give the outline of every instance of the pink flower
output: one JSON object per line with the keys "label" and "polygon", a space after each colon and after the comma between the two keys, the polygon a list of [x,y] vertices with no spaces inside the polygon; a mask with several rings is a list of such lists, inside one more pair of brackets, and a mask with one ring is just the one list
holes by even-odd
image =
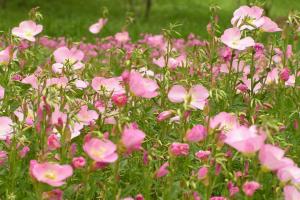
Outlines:
{"label": "pink flower", "polygon": [[34,21],[28,20],[29,21],[24,21],[19,24],[19,27],[15,27],[12,29],[12,33],[13,35],[21,38],[21,39],[25,39],[31,41],[31,42],[35,42],[35,36],[41,32],[42,32],[43,28],[43,26],[41,25],[37,25]]}
{"label": "pink flower", "polygon": [[4,140],[8,138],[13,132],[13,127],[12,129],[13,124],[12,120],[10,118],[2,116],[1,118],[0,116],[0,140]]}
{"label": "pink flower", "polygon": [[157,119],[158,122],[164,121],[165,120],[171,117],[172,117],[173,113],[174,114],[172,110],[166,110],[168,111],[164,111],[158,114]]}
{"label": "pink flower", "polygon": [[102,91],[106,93],[105,94],[113,95],[120,94],[124,94],[125,92],[125,90],[121,83],[121,78],[119,77],[106,78],[100,77],[95,77],[94,79],[93,77],[92,83],[91,85],[94,90],[98,92]]}
{"label": "pink flower", "polygon": [[127,153],[131,153],[132,151],[139,150],[142,148],[141,145],[143,142],[145,137],[145,133],[137,128],[136,128],[132,126],[127,126],[129,127],[125,127],[123,133],[122,132],[122,137],[121,139],[122,143],[125,147],[127,151]]}
{"label": "pink flower", "polygon": [[230,29],[226,29],[221,37],[221,40],[224,44],[233,49],[240,50],[244,50],[249,47],[254,46],[255,44],[254,40],[250,37],[248,37],[241,39],[241,33],[239,29],[237,28],[228,28]]}
{"label": "pink flower", "polygon": [[281,80],[283,80],[285,82],[289,80],[290,72],[289,68],[285,68],[281,71],[280,76]]}
{"label": "pink flower", "polygon": [[[55,109],[53,113],[52,111],[51,119],[51,123],[55,125],[62,125],[66,123],[67,119],[67,114],[64,113],[59,110],[59,106],[55,106]],[[63,124],[59,124],[62,122],[63,122]]]}
{"label": "pink flower", "polygon": [[170,147],[170,153],[175,156],[187,156],[189,153],[189,145],[184,143],[178,143],[174,142],[176,143],[172,143]]}
{"label": "pink flower", "polygon": [[234,114],[225,112],[220,112],[222,113],[219,113],[210,120],[210,127],[214,129],[218,128],[224,130],[226,132],[227,132],[239,126],[239,123],[237,118]]}
{"label": "pink flower", "polygon": [[224,142],[237,150],[242,153],[249,154],[254,153],[260,149],[263,145],[266,138],[266,134],[258,134],[255,126],[250,126],[252,127],[248,128],[244,126],[240,126],[233,129],[228,133],[226,134],[226,138]]}
{"label": "pink flower", "polygon": [[139,73],[135,71],[131,71],[130,75],[129,84],[130,91],[136,96],[137,96],[150,99],[151,98],[155,97],[159,94],[158,93],[156,90],[159,88],[156,82],[156,81],[146,78],[145,78]]}
{"label": "pink flower", "polygon": [[116,41],[121,44],[128,42],[130,39],[128,32],[118,32],[120,33],[116,33],[115,36]]}
{"label": "pink flower", "polygon": [[5,65],[9,63],[11,58],[10,54],[11,48],[10,46],[9,46],[4,49],[5,50],[0,51],[0,65]]}
{"label": "pink flower", "polygon": [[64,47],[60,47],[53,52],[54,58],[56,62],[52,67],[52,70],[56,73],[62,73],[62,70],[65,64],[69,63],[72,67],[73,71],[74,70],[80,69],[84,67],[84,64],[80,61],[82,61],[84,57],[84,53],[80,50],[74,47],[70,49],[66,48],[68,47],[62,46]]}
{"label": "pink flower", "polygon": [[81,90],[87,87],[88,87],[89,83],[86,81],[80,80],[76,80],[75,83],[76,88],[81,89]]}
{"label": "pink flower", "polygon": [[127,96],[124,94],[116,94],[112,96],[112,100],[114,104],[120,107],[122,107],[126,105],[127,103]]}
{"label": "pink flower", "polygon": [[259,28],[261,29],[265,32],[278,32],[283,30],[281,29],[280,29],[276,23],[269,18],[264,16],[263,18],[262,16],[263,21],[264,21],[261,27]]}
{"label": "pink flower", "polygon": [[37,77],[33,74],[34,75],[30,75],[24,78],[21,82],[25,84],[30,84],[32,88],[37,89],[38,89],[38,81]]}
{"label": "pink flower", "polygon": [[207,134],[207,129],[202,125],[195,125],[192,129],[188,130],[185,136],[186,141],[191,142],[199,142],[204,140]]}
{"label": "pink flower", "polygon": [[239,187],[235,186],[234,185],[231,181],[230,182],[229,181],[227,185],[230,195],[230,197],[232,197],[237,193],[239,192]]}
{"label": "pink flower", "polygon": [[72,166],[68,165],[61,165],[53,163],[49,163],[47,162],[43,163],[31,162],[32,163],[30,167],[31,173],[34,178],[40,182],[41,182],[57,187],[62,185],[65,184],[64,180],[71,176],[72,176],[73,172]]}
{"label": "pink flower", "polygon": [[215,197],[211,197],[210,200],[227,200],[227,198],[220,196],[213,196]]}
{"label": "pink flower", "polygon": [[79,157],[74,157],[72,160],[72,164],[74,168],[81,168],[85,166],[86,162],[85,158],[81,156]]}
{"label": "pink flower", "polygon": [[89,31],[94,34],[98,34],[107,22],[109,20],[105,18],[100,18],[97,23],[94,24],[89,27]]}
{"label": "pink flower", "polygon": [[183,86],[179,85],[174,85],[170,90],[168,94],[168,98],[171,102],[175,103],[179,103],[184,102],[188,104],[191,107],[195,109],[198,109],[203,110],[204,107],[206,103],[207,98],[209,97],[209,93],[207,89],[201,85],[199,84],[197,85],[195,85],[190,88],[189,92],[187,92],[185,88]]}
{"label": "pink flower", "polygon": [[159,178],[164,176],[168,174],[169,173],[168,166],[169,168],[169,164],[170,163],[166,162],[156,171],[155,176],[157,178]]}
{"label": "pink flower", "polygon": [[285,200],[299,200],[300,198],[300,193],[294,186],[288,185],[284,187],[284,196]]}
{"label": "pink flower", "polygon": [[19,151],[19,156],[22,158],[24,158],[30,150],[31,149],[27,146],[24,146],[20,152]]}
{"label": "pink flower", "polygon": [[259,189],[261,187],[259,183],[255,181],[252,181],[248,182],[248,181],[243,184],[243,189],[244,193],[248,196],[253,196],[253,195],[257,189]]}
{"label": "pink flower", "polygon": [[198,171],[198,176],[197,176],[199,180],[202,180],[206,178],[208,173],[208,168],[206,167],[201,167]]}
{"label": "pink flower", "polygon": [[203,160],[208,158],[211,153],[211,151],[203,151],[201,150],[197,152],[196,151],[195,155],[198,159]]}
{"label": "pink flower", "polygon": [[55,150],[61,147],[61,146],[58,136],[56,134],[52,134],[48,137],[47,141],[47,145],[50,151],[51,150]]}
{"label": "pink flower", "polygon": [[281,180],[279,181],[286,182],[291,181],[297,183],[299,183],[300,181],[300,168],[299,168],[296,166],[295,166],[289,165],[291,166],[284,167],[278,170],[277,173],[277,177]]}
{"label": "pink flower", "polygon": [[240,30],[248,29],[249,30],[253,30],[262,26],[264,23],[265,22],[263,16],[262,18],[263,10],[263,9],[256,6],[251,7],[245,6],[241,6],[241,7],[236,10],[235,10],[233,18],[231,19],[231,23],[234,27],[235,26],[239,27]]}
{"label": "pink flower", "polygon": [[118,158],[118,154],[114,151],[116,151],[116,145],[109,140],[103,139],[101,140],[97,138],[91,138],[91,139],[85,142],[83,146],[84,151],[88,154],[90,158],[91,158],[95,161],[105,163],[111,163],[115,162]]}
{"label": "pink flower", "polygon": [[273,171],[275,171],[283,167],[294,165],[294,163],[291,159],[287,158],[284,157],[284,151],[281,149],[275,146],[273,146],[269,144],[264,144],[266,145],[263,145],[259,152],[259,158],[260,162],[263,166],[263,167]]}
{"label": "pink flower", "polygon": [[88,106],[84,105],[84,107],[83,105],[77,115],[78,120],[83,124],[86,125],[88,125],[98,119],[99,116],[97,112],[93,110],[88,110]]}
{"label": "pink flower", "polygon": [[4,98],[5,93],[5,89],[0,85],[0,100]]}

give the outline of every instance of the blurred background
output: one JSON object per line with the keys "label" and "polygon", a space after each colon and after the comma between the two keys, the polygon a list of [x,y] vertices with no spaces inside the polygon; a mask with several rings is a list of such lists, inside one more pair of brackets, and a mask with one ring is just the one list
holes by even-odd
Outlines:
{"label": "blurred background", "polygon": [[210,11],[209,6],[217,4],[220,8],[219,15],[220,25],[222,29],[230,26],[230,20],[235,9],[242,5],[256,1],[263,3],[268,15],[278,23],[284,21],[290,10],[300,10],[300,0],[217,0],[0,0],[0,30],[7,31],[13,27],[18,25],[20,21],[28,19],[28,13],[32,7],[38,7],[43,16],[41,22],[44,26],[44,34],[54,37],[65,36],[78,40],[83,37],[92,38],[93,36],[88,30],[89,26],[97,21],[104,14],[109,20],[107,24],[100,34],[100,36],[108,36],[127,28],[132,38],[137,39],[141,33],[152,33],[156,34],[160,33],[163,28],[167,28],[170,23],[182,24],[177,29],[184,38],[190,33],[194,33],[206,37],[206,26],[210,17]]}

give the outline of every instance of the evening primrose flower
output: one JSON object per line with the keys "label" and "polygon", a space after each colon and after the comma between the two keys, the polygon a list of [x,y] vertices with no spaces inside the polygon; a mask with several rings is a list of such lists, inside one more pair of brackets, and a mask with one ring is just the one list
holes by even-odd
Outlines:
{"label": "evening primrose flower", "polygon": [[109,140],[103,139],[102,140],[97,138],[91,138],[85,142],[83,146],[83,150],[89,155],[89,157],[93,159],[94,161],[104,163],[111,163],[115,162],[118,158],[118,154],[116,153],[116,149],[117,149],[116,145]]}
{"label": "evening primrose flower", "polygon": [[93,122],[98,119],[99,116],[97,112],[93,110],[88,110],[88,106],[84,105],[84,107],[83,105],[77,115],[78,120],[83,124],[85,125],[89,125],[92,121]]}
{"label": "evening primrose flower", "polygon": [[187,91],[183,86],[179,85],[173,85],[168,94],[168,98],[171,102],[176,103],[180,103],[184,102],[192,108],[194,109],[198,109],[203,110],[206,103],[208,96],[209,98],[209,93],[207,89],[203,86],[199,84],[197,85],[192,86],[188,92]]}
{"label": "evening primrose flower", "polygon": [[255,45],[255,44],[254,40],[250,37],[246,37],[242,39],[241,38],[242,35],[241,34],[240,30],[237,28],[228,28],[230,29],[226,29],[221,37],[221,42],[233,49],[239,50],[243,50],[247,49],[247,48]]}
{"label": "evening primrose flower", "polygon": [[249,128],[245,126],[240,126],[233,129],[229,132],[226,135],[224,142],[238,151],[245,154],[251,154],[257,152],[263,145],[266,138],[266,134],[258,134],[255,126],[252,126]]}
{"label": "evening primrose flower", "polygon": [[259,7],[255,6],[251,7],[245,6],[241,6],[241,7],[236,10],[235,10],[233,18],[231,19],[231,23],[232,25],[237,27],[241,30],[246,30],[244,29],[253,30],[260,27],[264,24],[263,11],[263,9]]}
{"label": "evening primrose flower", "polygon": [[16,36],[22,39],[25,39],[32,42],[35,42],[35,36],[41,32],[42,32],[43,28],[43,26],[35,23],[34,21],[28,20],[29,21],[24,21],[19,24],[19,27],[14,27],[12,30],[12,35]]}
{"label": "evening primrose flower", "polygon": [[89,27],[89,31],[94,34],[98,34],[107,22],[109,20],[106,18],[100,18],[97,23],[94,24]]}
{"label": "evening primrose flower", "polygon": [[137,96],[149,99],[158,96],[158,94],[157,89],[159,88],[155,80],[150,79],[148,78],[144,78],[140,73],[135,71],[131,71],[130,73],[129,82],[129,87],[131,92],[136,96]]}
{"label": "evening primrose flower", "polygon": [[45,183],[52,186],[58,187],[64,184],[65,184],[65,179],[73,175],[73,170],[71,166],[69,165],[61,165],[54,163],[44,162],[46,163],[31,162],[30,169],[31,174],[37,181]]}
{"label": "evening primrose flower", "polygon": [[263,145],[259,152],[259,158],[260,162],[263,167],[272,171],[275,171],[281,168],[294,165],[294,163],[291,159],[284,157],[284,150],[281,149],[275,146],[268,144],[264,144],[266,145]]}
{"label": "evening primrose flower", "polygon": [[53,72],[61,74],[66,63],[68,63],[71,65],[73,70],[77,70],[80,69],[84,67],[84,64],[80,61],[82,61],[84,57],[84,53],[80,50],[75,47],[74,47],[70,49],[68,47],[65,46],[61,47],[60,47],[53,52],[54,58],[56,62],[56,63],[53,64],[52,67]]}
{"label": "evening primrose flower", "polygon": [[4,140],[12,134],[13,130],[12,126],[13,124],[12,120],[8,117],[2,116],[0,118],[0,140]]}

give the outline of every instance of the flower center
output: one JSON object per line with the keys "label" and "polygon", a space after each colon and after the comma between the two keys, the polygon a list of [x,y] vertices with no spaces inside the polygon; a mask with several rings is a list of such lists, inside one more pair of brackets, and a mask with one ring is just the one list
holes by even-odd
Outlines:
{"label": "flower center", "polygon": [[55,173],[52,171],[48,171],[45,173],[45,177],[52,180],[56,179],[56,173]]}

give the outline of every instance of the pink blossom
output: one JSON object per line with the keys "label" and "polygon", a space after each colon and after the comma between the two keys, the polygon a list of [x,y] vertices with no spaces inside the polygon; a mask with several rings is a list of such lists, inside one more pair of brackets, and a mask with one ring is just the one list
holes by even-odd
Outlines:
{"label": "pink blossom", "polygon": [[300,168],[299,168],[296,166],[291,165],[282,168],[277,171],[277,176],[281,182],[286,182],[290,181],[298,183],[300,182]]}
{"label": "pink blossom", "polygon": [[74,70],[80,69],[84,67],[84,64],[80,61],[82,61],[84,57],[84,53],[80,50],[74,47],[70,49],[68,49],[68,47],[63,46],[65,47],[60,47],[53,52],[54,58],[56,62],[52,67],[52,70],[56,73],[62,73],[62,70],[65,64],[69,63],[72,67],[73,71]]}
{"label": "pink blossom", "polygon": [[230,182],[229,181],[227,185],[230,195],[230,197],[232,197],[237,193],[239,192],[239,187],[235,186],[234,185],[231,181]]}
{"label": "pink blossom", "polygon": [[190,88],[189,92],[187,92],[185,88],[183,86],[179,85],[173,85],[168,94],[168,98],[171,102],[176,103],[186,102],[191,107],[195,109],[198,109],[203,110],[206,103],[207,98],[209,97],[209,93],[207,89],[201,85],[200,84],[196,85],[195,85]]}
{"label": "pink blossom", "polygon": [[31,162],[30,170],[32,175],[37,181],[41,182],[57,187],[62,185],[65,184],[64,180],[71,176],[72,176],[73,172],[72,166],[68,165],[61,165],[54,163],[49,163],[47,162],[43,163]]}
{"label": "pink blossom", "polygon": [[24,146],[20,152],[19,150],[19,156],[22,158],[24,158],[30,150],[31,149],[27,146]]}
{"label": "pink blossom", "polygon": [[112,96],[112,100],[114,104],[120,107],[122,107],[126,105],[127,103],[127,96],[124,94],[116,94]]}
{"label": "pink blossom", "polygon": [[102,91],[107,93],[111,95],[111,94],[113,95],[120,94],[124,94],[125,92],[125,90],[122,84],[121,83],[121,78],[119,77],[106,78],[100,77],[95,77],[94,79],[93,77],[92,83],[91,85],[94,90],[98,92]]}
{"label": "pink blossom", "polygon": [[4,49],[5,50],[0,51],[0,65],[5,65],[9,63],[11,58],[10,54],[11,50],[11,47],[9,46]]}
{"label": "pink blossom", "polygon": [[4,140],[8,138],[13,132],[13,123],[11,119],[9,117],[1,116],[0,119],[0,140]]}
{"label": "pink blossom", "polygon": [[159,178],[164,176],[168,174],[169,173],[168,166],[169,168],[169,164],[170,163],[166,162],[156,171],[155,176],[157,178]]}
{"label": "pink blossom", "polygon": [[118,154],[116,152],[116,145],[109,140],[103,139],[102,140],[95,138],[91,138],[91,139],[85,142],[83,146],[84,151],[88,154],[90,158],[91,158],[95,161],[105,163],[111,163],[115,162],[118,158]]}
{"label": "pink blossom", "polygon": [[159,122],[163,121],[169,118],[174,114],[172,110],[168,110],[164,111],[158,114],[157,119],[158,123]]}
{"label": "pink blossom", "polygon": [[64,113],[59,110],[59,106],[55,106],[55,109],[53,113],[52,111],[51,119],[51,123],[55,125],[61,125],[58,123],[63,122],[65,124],[67,120],[67,114]]}
{"label": "pink blossom", "polygon": [[78,120],[83,124],[86,125],[88,125],[98,119],[99,116],[97,112],[93,110],[88,110],[88,106],[84,105],[84,107],[83,105],[77,115]]}
{"label": "pink blossom", "polygon": [[30,84],[32,88],[37,89],[38,89],[38,80],[36,76],[34,75],[30,75],[26,77],[21,81],[21,82],[25,84]]}
{"label": "pink blossom", "polygon": [[300,198],[300,193],[296,187],[290,185],[286,185],[284,188],[284,199],[287,200],[299,200]]}
{"label": "pink blossom", "polygon": [[63,77],[55,78],[50,78],[46,80],[46,87],[49,87],[55,85],[53,86],[62,87],[66,87],[68,83],[68,78],[64,76]]}
{"label": "pink blossom", "polygon": [[115,36],[116,41],[121,44],[128,42],[130,39],[128,32],[118,32],[120,33],[116,33]]}
{"label": "pink blossom", "polygon": [[202,160],[206,159],[210,156],[211,152],[212,151],[203,151],[201,150],[197,152],[196,151],[195,155],[198,159]]}
{"label": "pink blossom", "polygon": [[265,32],[278,32],[283,30],[281,29],[280,29],[276,23],[269,18],[264,16],[263,18],[262,16],[263,21],[264,21],[261,27],[259,28],[261,29]]}
{"label": "pink blossom", "polygon": [[290,72],[289,68],[285,68],[281,71],[280,75],[280,79],[284,81],[284,82],[288,81]]}
{"label": "pink blossom", "polygon": [[89,31],[94,34],[98,34],[107,22],[109,20],[106,18],[100,18],[97,23],[94,24],[89,27]]}
{"label": "pink blossom", "polygon": [[87,88],[89,84],[87,81],[79,80],[77,79],[75,82],[75,84],[76,88],[81,89]]}
{"label": "pink blossom", "polygon": [[237,150],[242,153],[249,154],[254,153],[260,149],[263,145],[266,138],[266,134],[258,134],[255,126],[250,126],[252,127],[248,128],[244,126],[240,126],[233,129],[231,131],[226,134],[226,138],[224,142]]}
{"label": "pink blossom", "polygon": [[287,166],[294,165],[294,163],[291,159],[287,158],[284,157],[284,151],[281,149],[275,146],[268,144],[264,144],[266,145],[263,145],[259,152],[259,158],[260,162],[263,166],[263,167],[273,171],[275,171],[279,169]]}
{"label": "pink blossom", "polygon": [[259,189],[261,187],[259,183],[255,181],[252,181],[248,182],[248,181],[244,183],[243,186],[243,192],[248,196],[253,196],[253,195],[257,189]]}
{"label": "pink blossom", "polygon": [[175,142],[171,144],[170,149],[170,153],[175,156],[187,156],[189,153],[189,145],[185,143],[179,143]]}
{"label": "pink blossom", "polygon": [[210,200],[227,200],[227,198],[220,196],[213,196],[215,197],[211,197]]}
{"label": "pink blossom", "polygon": [[158,94],[157,89],[159,88],[156,82],[157,81],[151,80],[153,79],[144,78],[140,73],[135,71],[131,71],[130,74],[129,87],[131,92],[136,96],[137,96],[150,99],[151,98],[156,97]]}
{"label": "pink blossom", "polygon": [[239,126],[239,123],[237,118],[234,114],[225,112],[220,112],[215,116],[210,119],[210,127],[214,129],[218,128],[224,130],[226,132],[230,131],[235,128]]}
{"label": "pink blossom", "polygon": [[32,42],[35,42],[35,36],[41,32],[42,32],[44,26],[36,24],[34,21],[28,20],[29,21],[24,21],[19,24],[19,27],[15,27],[12,29],[12,33],[13,35],[21,38],[21,39],[25,39]]}
{"label": "pink blossom", "polygon": [[198,171],[197,175],[198,173],[198,176],[197,176],[199,180],[202,180],[206,178],[208,173],[208,168],[206,167],[201,167]]}
{"label": "pink blossom", "polygon": [[49,136],[47,140],[47,145],[50,151],[51,150],[55,150],[61,147],[61,146],[58,136],[56,134],[53,134],[49,135]]}
{"label": "pink blossom", "polygon": [[263,17],[262,18],[263,10],[263,9],[256,6],[251,7],[245,6],[241,6],[241,7],[236,10],[235,10],[233,18],[231,19],[231,23],[234,27],[235,26],[239,27],[240,30],[248,29],[249,30],[253,30],[260,27],[264,24],[265,21]]}
{"label": "pink blossom", "polygon": [[186,141],[191,142],[199,142],[204,140],[207,134],[207,129],[202,125],[195,125],[192,129],[188,130],[185,136]]}
{"label": "pink blossom", "polygon": [[85,166],[86,162],[85,158],[81,156],[79,157],[74,157],[72,160],[72,164],[74,168],[81,168]]}
{"label": "pink blossom", "polygon": [[141,145],[143,143],[145,136],[146,136],[144,132],[140,130],[139,129],[132,126],[129,126],[124,128],[121,139],[122,143],[125,147],[128,153],[131,153],[132,151],[139,150],[142,148]]}
{"label": "pink blossom", "polygon": [[4,98],[5,93],[5,89],[0,85],[0,100]]}
{"label": "pink blossom", "polygon": [[245,50],[247,48],[255,45],[255,44],[254,40],[250,37],[246,37],[242,39],[241,38],[241,33],[239,29],[237,28],[228,28],[230,29],[226,29],[221,37],[221,40],[224,44],[233,49],[241,50]]}

